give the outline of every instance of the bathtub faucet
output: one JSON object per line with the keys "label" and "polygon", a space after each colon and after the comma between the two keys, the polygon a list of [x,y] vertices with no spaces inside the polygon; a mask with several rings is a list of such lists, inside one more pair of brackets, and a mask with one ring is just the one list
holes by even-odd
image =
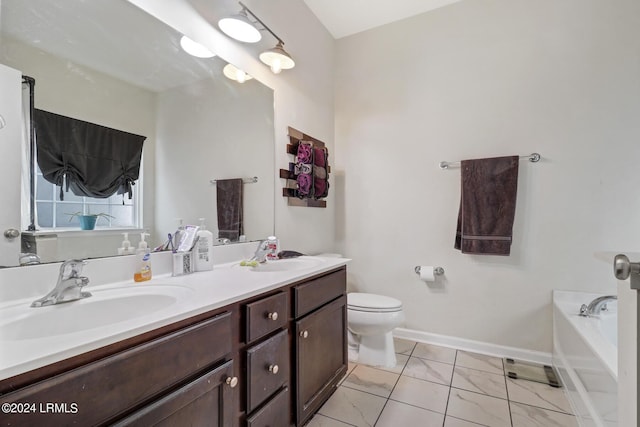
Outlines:
{"label": "bathtub faucet", "polygon": [[588,304],[582,304],[579,315],[584,317],[588,317],[595,316],[599,315],[601,311],[607,310],[607,303],[614,300],[617,300],[617,296],[611,295],[606,296],[601,296],[596,298]]}

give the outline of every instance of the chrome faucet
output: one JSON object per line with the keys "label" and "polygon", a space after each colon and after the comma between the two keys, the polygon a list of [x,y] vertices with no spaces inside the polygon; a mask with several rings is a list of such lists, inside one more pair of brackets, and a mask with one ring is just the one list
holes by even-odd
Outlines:
{"label": "chrome faucet", "polygon": [[258,246],[254,255],[251,259],[260,262],[258,263],[262,263],[266,262],[266,257],[267,255],[270,251],[269,244],[269,240],[263,240],[259,242]]}
{"label": "chrome faucet", "polygon": [[276,236],[269,236],[267,239],[260,241],[257,248],[252,260],[258,261],[260,263],[266,262],[268,258],[276,258],[277,247],[278,245]]}
{"label": "chrome faucet", "polygon": [[588,304],[582,304],[579,315],[584,317],[588,317],[595,316],[599,315],[601,311],[607,311],[607,303],[611,301],[617,300],[617,296],[611,295],[606,296],[601,296],[596,298]]}
{"label": "chrome faucet", "polygon": [[30,307],[40,307],[62,303],[90,297],[91,293],[81,291],[82,287],[86,286],[89,282],[88,278],[80,275],[83,267],[87,262],[77,259],[72,259],[62,263],[57,283],[53,290],[43,297],[34,301]]}

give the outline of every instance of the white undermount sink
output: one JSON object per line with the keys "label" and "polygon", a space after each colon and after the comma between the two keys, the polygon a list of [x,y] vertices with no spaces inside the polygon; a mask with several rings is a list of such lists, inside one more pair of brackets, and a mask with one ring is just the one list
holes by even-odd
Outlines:
{"label": "white undermount sink", "polygon": [[162,310],[176,304],[180,297],[192,292],[190,288],[182,286],[166,285],[134,285],[134,286],[95,290],[87,289],[93,295],[87,298],[55,305],[35,308],[29,307],[13,307],[5,310],[1,315],[4,320],[0,325],[0,341],[15,341],[59,336],[104,327],[112,324],[129,320]]}
{"label": "white undermount sink", "polygon": [[321,259],[304,256],[303,257],[283,259],[270,261],[260,264],[255,267],[248,268],[251,272],[271,272],[294,271],[318,266],[323,262]]}

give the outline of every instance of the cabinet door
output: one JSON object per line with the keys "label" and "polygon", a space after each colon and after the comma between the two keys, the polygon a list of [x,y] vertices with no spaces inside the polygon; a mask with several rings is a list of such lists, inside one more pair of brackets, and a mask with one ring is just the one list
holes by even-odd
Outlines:
{"label": "cabinet door", "polygon": [[302,425],[324,402],[333,392],[338,382],[347,371],[347,326],[346,295],[343,296],[301,319],[295,322],[296,382],[297,424]]}
{"label": "cabinet door", "polygon": [[229,361],[219,367],[202,375],[195,380],[154,402],[115,424],[115,426],[138,426],[142,427],[157,426],[232,426],[234,411],[232,388],[236,386],[238,379],[233,377],[233,361]]}

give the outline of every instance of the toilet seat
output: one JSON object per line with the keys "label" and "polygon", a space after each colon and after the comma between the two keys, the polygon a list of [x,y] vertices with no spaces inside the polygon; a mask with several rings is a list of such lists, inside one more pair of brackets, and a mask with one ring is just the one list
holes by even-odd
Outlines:
{"label": "toilet seat", "polygon": [[402,310],[402,302],[394,298],[375,294],[363,293],[349,293],[347,296],[347,306],[348,310],[364,312],[397,312]]}

